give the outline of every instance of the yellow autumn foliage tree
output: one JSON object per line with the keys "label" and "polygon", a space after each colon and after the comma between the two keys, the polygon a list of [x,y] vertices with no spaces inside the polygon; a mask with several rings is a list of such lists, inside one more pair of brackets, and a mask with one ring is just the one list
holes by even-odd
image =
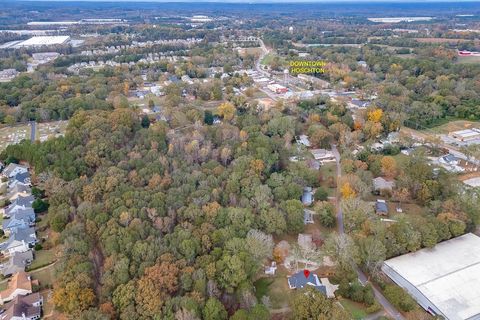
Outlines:
{"label": "yellow autumn foliage tree", "polygon": [[235,113],[235,109],[234,105],[229,102],[223,102],[217,109],[217,113],[221,116],[226,120],[229,121],[233,119]]}
{"label": "yellow autumn foliage tree", "polygon": [[340,190],[341,194],[342,194],[342,198],[347,199],[352,198],[356,196],[356,192],[355,191],[352,187],[349,182],[345,182],[342,186]]}
{"label": "yellow autumn foliage tree", "polygon": [[368,119],[368,120],[373,122],[376,123],[380,122],[383,115],[383,110],[378,108],[372,110],[367,113]]}

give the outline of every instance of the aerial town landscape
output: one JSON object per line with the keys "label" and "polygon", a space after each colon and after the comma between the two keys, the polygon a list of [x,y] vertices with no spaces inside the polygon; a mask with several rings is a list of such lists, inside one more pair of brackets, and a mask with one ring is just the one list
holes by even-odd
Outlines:
{"label": "aerial town landscape", "polygon": [[5,0],[0,17],[0,320],[70,319],[83,320],[133,319],[206,320],[326,319],[409,320],[480,320],[480,2],[431,2],[423,1],[272,3],[167,2],[23,1]]}

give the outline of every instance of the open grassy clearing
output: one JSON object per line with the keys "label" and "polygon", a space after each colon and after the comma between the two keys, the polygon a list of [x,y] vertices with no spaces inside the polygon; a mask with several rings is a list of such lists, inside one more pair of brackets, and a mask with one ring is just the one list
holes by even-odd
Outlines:
{"label": "open grassy clearing", "polygon": [[42,287],[53,285],[55,278],[54,272],[55,273],[53,264],[51,266],[32,271],[31,270],[30,274],[34,280],[35,279],[39,280],[41,288]]}
{"label": "open grassy clearing", "polygon": [[446,134],[453,131],[468,129],[474,127],[480,127],[480,122],[471,121],[465,120],[452,120],[445,123],[427,130],[423,130],[423,132],[427,133]]}
{"label": "open grassy clearing", "polygon": [[28,269],[30,270],[34,270],[52,263],[56,260],[56,253],[54,249],[49,249],[51,250],[43,250],[35,251],[35,257]]}
{"label": "open grassy clearing", "polygon": [[340,299],[340,303],[344,308],[346,310],[351,314],[352,318],[352,319],[359,320],[364,319],[367,315],[367,311],[366,313],[365,308],[362,304],[346,299],[342,299],[341,301]]}
{"label": "open grassy clearing", "polygon": [[465,56],[463,57],[458,57],[457,63],[466,64],[476,63],[480,63],[480,56]]}
{"label": "open grassy clearing", "polygon": [[274,277],[264,277],[257,280],[254,284],[256,292],[256,295],[259,300],[264,296],[268,296],[272,305],[272,309],[278,309],[285,308],[289,306],[289,302],[292,297],[293,292],[288,286],[287,278],[288,272],[283,266],[279,266],[276,273]]}

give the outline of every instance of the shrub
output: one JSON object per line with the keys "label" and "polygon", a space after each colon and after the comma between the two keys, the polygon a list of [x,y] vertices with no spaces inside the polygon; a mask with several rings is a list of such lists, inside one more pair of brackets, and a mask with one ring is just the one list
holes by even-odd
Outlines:
{"label": "shrub", "polygon": [[324,188],[320,187],[318,187],[314,195],[314,199],[320,201],[326,201],[328,198],[328,193]]}
{"label": "shrub", "polygon": [[416,304],[412,297],[403,289],[396,285],[390,284],[386,286],[384,293],[386,297],[391,303],[402,311],[406,312],[414,310]]}

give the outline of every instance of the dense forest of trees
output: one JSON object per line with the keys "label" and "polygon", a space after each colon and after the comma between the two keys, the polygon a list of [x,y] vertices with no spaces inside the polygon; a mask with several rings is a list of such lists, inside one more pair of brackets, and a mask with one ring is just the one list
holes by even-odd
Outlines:
{"label": "dense forest of trees", "polygon": [[[256,302],[252,289],[252,281],[267,254],[258,241],[245,241],[254,229],[266,234],[296,233],[303,229],[303,206],[299,200],[304,186],[318,184],[317,173],[299,164],[290,168],[284,160],[290,152],[286,149],[295,131],[290,122],[276,123],[283,117],[261,120],[250,114],[236,117],[236,125],[226,123],[221,126],[196,126],[191,135],[168,133],[165,124],[155,123],[147,129],[142,127],[135,113],[127,109],[118,109],[111,112],[79,112],[71,119],[66,136],[39,144],[24,143],[9,147],[3,155],[28,160],[45,183],[50,206],[48,215],[51,229],[62,233],[63,258],[58,265],[59,276],[54,289],[54,298],[57,308],[67,313],[89,317],[116,314],[122,319],[172,318],[180,313],[207,319],[224,319],[227,313],[258,311],[259,319],[268,319],[268,312]],[[268,125],[269,132],[262,132],[263,125]]]}

